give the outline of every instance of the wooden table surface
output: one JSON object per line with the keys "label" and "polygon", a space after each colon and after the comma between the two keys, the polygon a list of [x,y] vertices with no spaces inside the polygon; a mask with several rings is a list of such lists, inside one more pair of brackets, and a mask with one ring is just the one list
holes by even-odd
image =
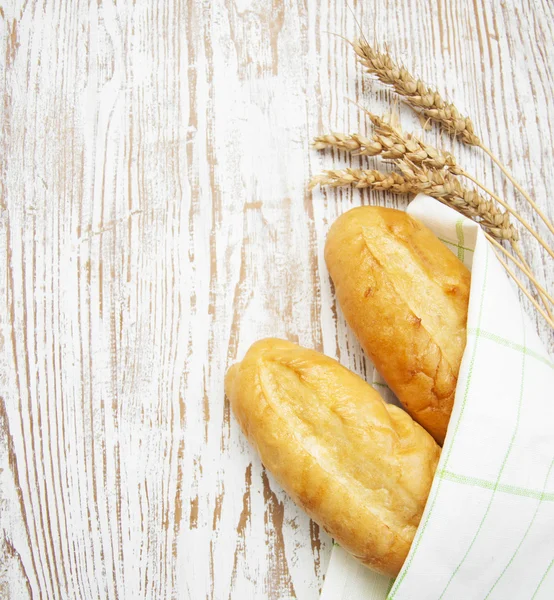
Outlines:
{"label": "wooden table surface", "polygon": [[[330,538],[289,501],[244,440],[223,396],[224,370],[258,338],[274,334],[327,352],[372,381],[374,374],[337,309],[322,256],[326,231],[338,214],[365,201],[404,207],[408,199],[348,190],[309,193],[305,187],[310,175],[332,165],[359,164],[359,160],[310,150],[310,138],[327,130],[367,131],[363,115],[349,98],[380,112],[394,105],[392,95],[362,75],[347,44],[337,34],[351,38],[359,31],[345,0],[203,0],[156,2],[148,0],[11,0],[1,6],[0,316],[0,598],[57,598],[318,599],[331,549]],[[370,41],[385,41],[393,54],[451,98],[474,119],[483,138],[531,191],[541,207],[554,219],[551,176],[554,172],[554,4],[549,0],[372,0],[350,3]],[[542,226],[483,155],[431,130],[427,138],[455,151],[463,164],[500,191],[538,227]],[[554,270],[527,235],[522,245],[540,280],[553,291]],[[549,351],[554,348],[553,337],[537,316],[532,316]],[[408,108],[400,107],[405,128],[420,127]]]}

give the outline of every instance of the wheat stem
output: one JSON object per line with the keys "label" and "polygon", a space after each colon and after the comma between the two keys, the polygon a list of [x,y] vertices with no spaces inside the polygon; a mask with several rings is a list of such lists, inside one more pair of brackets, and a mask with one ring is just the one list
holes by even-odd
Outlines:
{"label": "wheat stem", "polygon": [[552,312],[547,300],[551,300],[549,301],[552,302],[550,295],[540,286],[535,278],[529,275],[531,268],[529,264],[526,260],[517,242],[512,243],[512,248],[519,258],[522,264],[527,268],[523,271],[528,275],[529,279],[533,282],[547,313],[549,317],[554,319]]}
{"label": "wheat stem", "polygon": [[548,324],[554,329],[554,322],[540,306],[538,303],[531,295],[525,287],[509,267],[505,261],[503,261],[499,254],[493,249],[494,252],[497,258],[500,263],[505,269],[510,276],[535,307],[537,311],[541,314]]}
{"label": "wheat stem", "polygon": [[554,234],[554,226],[540,208],[537,204],[515,179],[507,169],[493,153],[490,149],[481,142],[480,141],[479,146],[501,170],[514,186],[524,197],[527,201],[534,209],[546,225],[550,231],[550,232]]}
{"label": "wheat stem", "polygon": [[462,175],[469,179],[489,195],[522,223],[553,258],[554,252],[539,235],[535,232],[531,226],[517,211],[513,209],[495,193],[488,189],[474,177],[461,168],[452,154],[437,149],[426,144],[418,138],[403,131],[377,116],[365,111],[377,131],[373,141],[382,145],[385,149],[390,148],[388,157],[383,151],[384,158],[399,158],[402,154],[412,162],[419,163],[432,168],[441,169],[446,167],[452,173],[456,175]]}
{"label": "wheat stem", "polygon": [[[487,233],[485,233],[486,238],[499,250],[517,266],[530,280],[536,287],[538,292],[544,296],[543,300],[547,300],[554,305],[554,298],[547,292],[545,288],[541,286],[533,275],[528,264],[525,260],[517,244],[513,247],[520,259],[519,260],[515,257],[495,239]],[[551,317],[550,310],[546,304],[545,307]]]}
{"label": "wheat stem", "polygon": [[475,177],[463,170],[462,170],[460,174],[470,180],[484,191],[500,204],[518,220],[535,238],[548,253],[554,258],[554,252],[526,220],[515,210],[511,208],[508,204],[492,191],[478,181]]}
{"label": "wheat stem", "polygon": [[328,170],[323,174],[317,175],[312,178],[309,185],[310,189],[318,185],[334,187],[345,186],[352,186],[359,189],[366,188],[370,188],[382,191],[389,191],[398,194],[405,194],[414,192],[413,187],[403,176],[396,172],[386,173],[374,170],[365,170],[348,168],[340,170]]}

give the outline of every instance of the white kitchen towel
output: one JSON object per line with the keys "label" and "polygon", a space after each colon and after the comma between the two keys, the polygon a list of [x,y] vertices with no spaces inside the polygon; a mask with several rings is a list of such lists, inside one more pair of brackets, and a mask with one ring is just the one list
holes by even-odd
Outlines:
{"label": "white kitchen towel", "polygon": [[479,227],[453,210],[421,194],[408,206],[408,213],[426,224],[472,271],[466,346],[459,375],[453,412],[438,467],[422,519],[403,569],[395,581],[358,566],[358,562],[338,547],[334,547],[320,600],[554,600],[554,365],[521,307],[516,291]]}

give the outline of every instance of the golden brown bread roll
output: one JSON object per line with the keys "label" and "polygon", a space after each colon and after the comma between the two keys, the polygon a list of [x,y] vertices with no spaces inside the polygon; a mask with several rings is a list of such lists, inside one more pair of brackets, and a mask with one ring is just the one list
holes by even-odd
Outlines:
{"label": "golden brown bread roll", "polygon": [[295,501],[341,545],[367,566],[393,577],[398,573],[407,555],[426,502],[440,451],[433,438],[398,407],[386,404],[371,386],[335,361],[321,354],[279,339],[267,339],[255,343],[248,351],[243,361],[231,367],[226,375],[225,389],[235,415],[243,431],[260,455],[263,463]]}
{"label": "golden brown bread roll", "polygon": [[325,250],[325,259],[336,290],[336,296],[348,323],[355,333],[365,351],[409,413],[442,445],[453,405],[458,372],[466,341],[466,327],[470,280],[470,272],[440,241],[428,228],[402,211],[367,206],[351,210],[340,217],[329,230]]}

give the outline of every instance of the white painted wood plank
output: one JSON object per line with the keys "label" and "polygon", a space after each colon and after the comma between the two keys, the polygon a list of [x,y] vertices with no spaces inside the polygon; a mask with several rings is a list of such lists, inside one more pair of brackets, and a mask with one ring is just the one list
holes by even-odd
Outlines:
{"label": "white painted wood plank", "polygon": [[[347,45],[332,32],[351,38],[358,30],[346,2],[231,0],[72,2],[19,0],[0,10],[1,137],[0,278],[0,597],[15,598],[317,598],[329,558],[330,540],[281,491],[243,439],[223,397],[224,370],[257,338],[276,334],[324,351],[371,380],[374,374],[336,306],[323,260],[325,233],[338,214],[364,201],[403,207],[404,199],[347,190],[307,192],[309,175],[334,165],[360,162],[308,149],[311,137],[329,129],[364,130],[363,116],[346,98],[360,101],[378,111],[390,106],[392,95],[362,76]],[[373,0],[353,7],[370,40],[383,40],[412,70],[437,85],[473,117],[484,137],[552,218],[548,173],[553,171],[554,100],[552,96],[554,8],[548,0],[480,3]],[[462,163],[495,186],[539,227],[539,222],[483,156],[443,137],[441,144],[454,148]],[[552,290],[554,269],[527,237],[522,246],[540,279]],[[543,340],[553,350],[552,334],[536,319]],[[419,126],[411,114],[403,109],[405,127]]]}

